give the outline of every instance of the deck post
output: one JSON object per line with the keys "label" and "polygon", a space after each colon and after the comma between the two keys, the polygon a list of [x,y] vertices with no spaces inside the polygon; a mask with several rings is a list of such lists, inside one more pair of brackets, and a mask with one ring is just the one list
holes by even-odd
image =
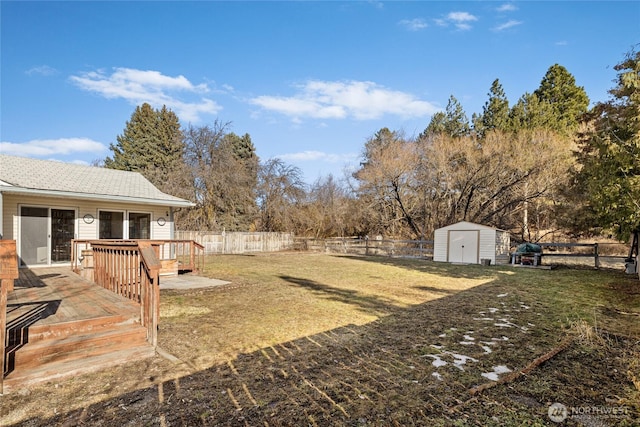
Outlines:
{"label": "deck post", "polygon": [[141,310],[142,320],[147,329],[147,340],[153,347],[157,347],[157,334],[159,319],[159,305],[160,301],[159,284],[159,273],[161,265],[154,250],[148,242],[138,242],[142,270],[141,283],[143,294],[141,300]]}
{"label": "deck post", "polygon": [[5,369],[5,354],[6,332],[6,318],[7,296],[9,284],[9,279],[0,279],[0,354],[0,359],[2,370],[0,374],[0,395],[4,394],[3,393],[3,381]]}
{"label": "deck post", "polygon": [[195,247],[194,242],[192,239],[189,243],[190,259],[190,265],[192,269],[195,269],[196,262],[195,257]]}
{"label": "deck post", "polygon": [[594,256],[595,268],[597,269],[601,268],[600,267],[599,250],[598,243],[594,243]]}
{"label": "deck post", "polygon": [[0,360],[2,369],[0,373],[0,395],[3,395],[3,382],[5,367],[6,324],[7,310],[7,296],[8,292],[13,290],[14,280],[19,277],[17,257],[16,244],[16,240],[0,240],[0,355]]}

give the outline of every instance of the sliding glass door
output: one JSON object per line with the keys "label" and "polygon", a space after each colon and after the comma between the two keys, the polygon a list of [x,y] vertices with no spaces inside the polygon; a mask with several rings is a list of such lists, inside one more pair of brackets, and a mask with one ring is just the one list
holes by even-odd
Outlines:
{"label": "sliding glass door", "polygon": [[51,209],[51,263],[71,262],[71,241],[75,235],[75,210],[61,209]]}
{"label": "sliding glass door", "polygon": [[23,265],[44,265],[48,264],[48,243],[49,235],[48,231],[49,215],[49,209],[38,207],[25,207],[21,207],[20,236],[20,257]]}
{"label": "sliding glass door", "polygon": [[40,207],[20,206],[20,256],[22,265],[32,266],[71,262],[71,241],[75,236],[76,211],[72,209],[61,209]]}

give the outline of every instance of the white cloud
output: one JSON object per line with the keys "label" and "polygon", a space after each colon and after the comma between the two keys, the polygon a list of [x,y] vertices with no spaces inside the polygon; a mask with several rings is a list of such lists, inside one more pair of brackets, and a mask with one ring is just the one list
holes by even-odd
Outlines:
{"label": "white cloud", "polygon": [[423,19],[419,18],[414,18],[416,19],[406,19],[399,21],[399,25],[404,26],[407,30],[412,31],[419,31],[424,29],[428,27],[428,24]]}
{"label": "white cloud", "polygon": [[496,11],[501,12],[511,12],[517,10],[517,8],[514,4],[510,3],[506,3],[504,4],[503,4],[497,8],[496,7]]}
{"label": "white cloud", "polygon": [[135,105],[147,102],[157,108],[164,105],[173,110],[182,120],[198,122],[201,114],[217,114],[222,108],[214,100],[203,97],[196,99],[183,100],[184,94],[194,94],[199,97],[210,91],[206,84],[193,85],[186,77],[181,75],[174,77],[164,75],[158,71],[148,70],[139,70],[127,68],[114,68],[114,72],[109,75],[101,70],[93,71],[70,77],[70,80],[80,88],[87,91],[96,93],[108,99],[123,99]]}
{"label": "white cloud", "polygon": [[43,66],[38,66],[30,68],[30,69],[25,71],[25,75],[26,74],[30,76],[34,75],[51,76],[56,74],[59,72],[56,69],[46,65],[41,65]]}
{"label": "white cloud", "polygon": [[513,20],[509,20],[509,21],[495,27],[493,31],[501,31],[517,26],[522,24],[522,21]]}
{"label": "white cloud", "polygon": [[340,119],[353,118],[359,120],[377,119],[387,114],[396,115],[405,118],[427,116],[438,110],[435,106],[428,102],[417,99],[411,94],[391,90],[369,81],[340,81],[332,82],[312,80],[297,86],[298,93],[291,97],[265,95],[250,99],[251,103],[259,106],[266,110],[277,112],[298,120],[302,118],[327,119]]}
{"label": "white cloud", "polygon": [[467,12],[451,12],[443,18],[438,18],[434,19],[435,24],[442,27],[447,27],[452,24],[458,29],[463,31],[472,29],[471,23],[477,21],[478,19],[477,17]]}
{"label": "white cloud", "polygon": [[0,142],[0,152],[4,154],[22,156],[37,156],[42,157],[56,155],[64,155],[81,152],[88,152],[93,153],[105,151],[107,147],[103,144],[92,140],[88,138],[61,138],[57,139],[33,140],[22,143],[16,143],[4,141]]}
{"label": "white cloud", "polygon": [[559,41],[555,42],[555,45],[558,46],[564,46],[568,45],[568,42],[564,40]]}
{"label": "white cloud", "polygon": [[458,29],[463,30],[467,30],[471,29],[470,23],[478,20],[477,17],[467,12],[450,12],[447,16],[447,21],[453,23]]}
{"label": "white cloud", "polygon": [[332,154],[319,151],[303,151],[303,152],[283,154],[276,156],[282,160],[292,162],[313,162],[322,161],[330,163],[339,163],[352,161],[359,156],[356,154]]}

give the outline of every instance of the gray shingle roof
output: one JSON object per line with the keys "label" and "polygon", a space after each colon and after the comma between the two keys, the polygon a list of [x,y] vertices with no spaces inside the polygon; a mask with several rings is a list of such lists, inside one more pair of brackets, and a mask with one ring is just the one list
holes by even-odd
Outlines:
{"label": "gray shingle roof", "polygon": [[[111,197],[115,200],[132,199],[149,203],[166,203],[170,205],[190,205],[188,201],[164,193],[159,190],[139,173],[53,161],[4,155],[0,154],[0,180],[12,186],[33,190],[40,190],[44,192],[53,192],[76,193],[85,197],[96,196],[102,198]],[[0,183],[0,192],[4,187]]]}

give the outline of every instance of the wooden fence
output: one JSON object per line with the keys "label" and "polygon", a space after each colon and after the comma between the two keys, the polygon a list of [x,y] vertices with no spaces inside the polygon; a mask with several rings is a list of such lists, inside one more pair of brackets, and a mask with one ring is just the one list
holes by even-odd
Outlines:
{"label": "wooden fence", "polygon": [[[613,246],[621,246],[617,244],[587,243],[567,243],[545,242],[538,242],[537,244],[542,247],[543,251],[542,259],[545,264],[583,264],[591,258],[593,259],[593,266],[597,269],[602,267],[604,262],[608,268],[617,265],[623,266],[626,257],[621,253],[617,254],[603,253],[602,249],[608,245]],[[549,258],[554,258],[558,260],[557,262],[552,262]]]}
{"label": "wooden fence", "polygon": [[325,239],[303,238],[296,238],[296,243],[295,248],[298,250],[322,252],[364,255],[374,255],[423,258],[428,259],[433,259],[433,241],[429,240],[404,240],[382,239],[350,238],[333,238]]}
{"label": "wooden fence", "polygon": [[[433,259],[433,240],[409,240],[346,238],[317,239],[300,237],[295,239],[295,250],[363,255],[374,255]],[[547,243],[538,243],[543,249],[542,264],[592,265],[596,268],[606,267],[613,268],[623,267],[626,257],[620,250],[620,244],[584,243],[562,243],[551,242]],[[512,252],[516,251],[514,246]],[[608,249],[603,251],[603,247]]]}
{"label": "wooden fence", "polygon": [[219,232],[197,231],[175,231],[175,238],[181,240],[192,240],[197,242],[204,247],[204,254],[239,254],[255,252],[274,252],[294,249],[294,233],[263,232]]}

